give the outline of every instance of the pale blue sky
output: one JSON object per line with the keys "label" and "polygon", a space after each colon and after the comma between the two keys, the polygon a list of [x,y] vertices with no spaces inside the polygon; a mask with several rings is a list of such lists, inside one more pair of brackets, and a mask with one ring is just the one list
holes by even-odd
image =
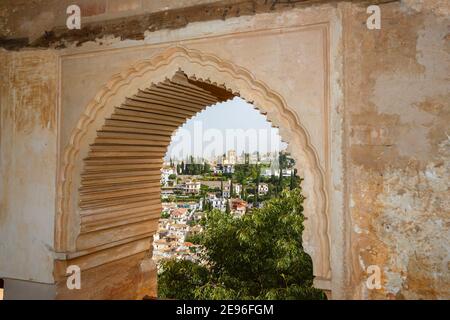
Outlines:
{"label": "pale blue sky", "polygon": [[249,152],[259,151],[262,153],[284,149],[286,145],[282,143],[277,129],[271,127],[265,116],[261,114],[253,106],[242,99],[237,97],[232,100],[209,107],[185,123],[177,132],[172,139],[166,158],[172,157],[180,159],[190,155],[201,156],[208,158],[215,154],[216,156],[225,152],[230,149],[235,149],[239,155],[242,151]]}

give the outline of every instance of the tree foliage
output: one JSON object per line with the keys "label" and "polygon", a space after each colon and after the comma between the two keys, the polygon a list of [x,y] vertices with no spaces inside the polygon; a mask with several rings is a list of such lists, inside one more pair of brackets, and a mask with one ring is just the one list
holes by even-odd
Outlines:
{"label": "tree foliage", "polygon": [[324,293],[312,287],[313,279],[311,258],[304,251],[302,243],[303,221],[303,198],[299,188],[291,190],[284,190],[279,197],[266,201],[263,208],[253,210],[252,214],[237,218],[230,214],[214,210],[208,213],[203,223],[205,229],[195,242],[202,245],[202,258],[208,262],[203,265],[186,261],[168,261],[163,263],[162,271],[159,275],[159,296],[163,298],[186,299],[325,299]]}
{"label": "tree foliage", "polygon": [[203,266],[199,265],[187,260],[164,260],[161,265],[164,271],[158,275],[158,294],[160,297],[173,298],[182,300],[193,299],[194,297],[193,293],[196,288],[204,285],[208,279],[208,270]]}

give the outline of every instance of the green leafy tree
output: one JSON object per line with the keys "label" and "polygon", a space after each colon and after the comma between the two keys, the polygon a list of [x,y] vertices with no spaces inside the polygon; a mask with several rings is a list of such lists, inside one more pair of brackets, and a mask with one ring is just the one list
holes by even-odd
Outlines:
{"label": "green leafy tree", "polygon": [[256,184],[255,189],[255,193],[254,202],[255,204],[259,202],[259,192],[260,178],[260,174],[261,174],[259,165],[257,165],[255,166],[256,170],[256,174],[255,183]]}
{"label": "green leafy tree", "polygon": [[183,300],[191,299],[195,299],[196,297],[195,291],[197,287],[205,285],[207,282],[209,272],[205,267],[187,260],[166,260],[161,262],[161,268],[163,272],[159,274],[158,279],[159,286],[158,287],[158,293],[160,297],[172,297]]}
{"label": "green leafy tree", "polygon": [[246,181],[250,174],[249,169],[247,165],[237,165],[236,168],[235,175],[236,179],[241,186],[240,197],[243,199],[245,195],[245,189]]}
{"label": "green leafy tree", "polygon": [[206,218],[202,223],[204,230],[196,242],[203,247],[202,258],[208,263],[204,265],[183,262],[176,262],[167,263],[159,275],[159,296],[163,298],[188,299],[326,299],[325,294],[320,290],[313,288],[312,260],[304,251],[302,242],[303,222],[303,198],[299,188],[292,190],[284,190],[279,197],[268,200],[263,208],[253,210],[252,214],[246,215],[240,218],[215,210],[208,212]]}
{"label": "green leafy tree", "polygon": [[211,202],[207,199],[204,200],[203,211],[208,211],[212,210],[212,206]]}
{"label": "green leafy tree", "polygon": [[183,160],[181,163],[181,169],[180,167],[181,171],[180,169],[181,173],[179,174],[184,175],[185,173],[185,165]]}
{"label": "green leafy tree", "polygon": [[201,183],[200,189],[200,193],[203,197],[204,199],[205,197],[205,196],[209,190],[210,189],[209,186],[202,184]]}
{"label": "green leafy tree", "polygon": [[203,172],[201,173],[206,174],[210,173],[210,165],[206,162],[204,162],[203,168]]}
{"label": "green leafy tree", "polygon": [[297,184],[297,169],[293,169],[291,173],[290,182],[290,190],[292,190],[296,188]]}
{"label": "green leafy tree", "polygon": [[281,191],[283,187],[282,185],[283,179],[283,170],[287,168],[288,166],[289,161],[287,156],[286,153],[282,152],[279,152],[278,163],[279,161],[279,174],[278,187],[278,191]]}
{"label": "green leafy tree", "polygon": [[170,213],[168,212],[162,212],[161,214],[161,218],[166,219],[170,217]]}

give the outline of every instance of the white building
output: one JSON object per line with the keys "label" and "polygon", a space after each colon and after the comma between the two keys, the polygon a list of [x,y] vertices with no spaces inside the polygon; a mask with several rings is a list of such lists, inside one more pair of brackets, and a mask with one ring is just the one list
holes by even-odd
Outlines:
{"label": "white building", "polygon": [[222,165],[217,165],[213,167],[213,173],[216,174],[222,174],[223,170],[222,169]]}
{"label": "white building", "polygon": [[[266,169],[261,172],[261,175],[265,177],[269,177],[273,175],[276,177],[279,177],[279,169],[274,170],[273,165],[270,169]],[[292,173],[293,170],[291,169],[283,169],[282,172],[283,177],[290,177]]]}
{"label": "white building", "polygon": [[269,189],[269,188],[268,184],[264,183],[260,183],[258,186],[258,194],[260,195],[264,195],[268,193]]}
{"label": "white building", "polygon": [[240,196],[242,189],[242,185],[240,184],[235,183],[237,184],[233,184],[234,193],[238,196]]}
{"label": "white building", "polygon": [[220,198],[214,195],[210,195],[208,199],[208,200],[211,204],[211,206],[215,209],[222,210],[220,211],[225,211],[226,207],[227,200],[223,198]]}
{"label": "white building", "polygon": [[224,165],[235,165],[237,161],[236,152],[235,150],[228,150],[226,157],[224,161]]}
{"label": "white building", "polygon": [[162,188],[161,191],[161,197],[164,199],[169,198],[169,197],[174,195],[173,188]]}
{"label": "white building", "polygon": [[176,173],[174,168],[170,167],[163,167],[161,170],[161,184],[163,185],[167,185],[170,179],[169,180],[170,175],[174,174]]}
{"label": "white building", "polygon": [[231,186],[231,182],[229,181],[228,180],[225,184],[224,182],[222,196],[225,198],[230,198],[231,196],[231,192],[230,188]]}
{"label": "white building", "polygon": [[186,181],[184,185],[185,185],[185,192],[188,193],[196,194],[200,192],[201,183],[197,181],[193,181],[187,180],[189,181]]}
{"label": "white building", "polygon": [[230,164],[226,165],[224,165],[222,169],[222,172],[226,174],[230,174],[234,173],[234,165]]}

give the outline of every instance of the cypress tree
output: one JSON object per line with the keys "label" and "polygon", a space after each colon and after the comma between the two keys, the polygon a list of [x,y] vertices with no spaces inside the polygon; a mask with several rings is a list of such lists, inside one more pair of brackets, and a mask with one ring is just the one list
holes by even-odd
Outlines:
{"label": "cypress tree", "polygon": [[235,195],[234,190],[233,181],[231,178],[230,183],[230,196],[232,199]]}

